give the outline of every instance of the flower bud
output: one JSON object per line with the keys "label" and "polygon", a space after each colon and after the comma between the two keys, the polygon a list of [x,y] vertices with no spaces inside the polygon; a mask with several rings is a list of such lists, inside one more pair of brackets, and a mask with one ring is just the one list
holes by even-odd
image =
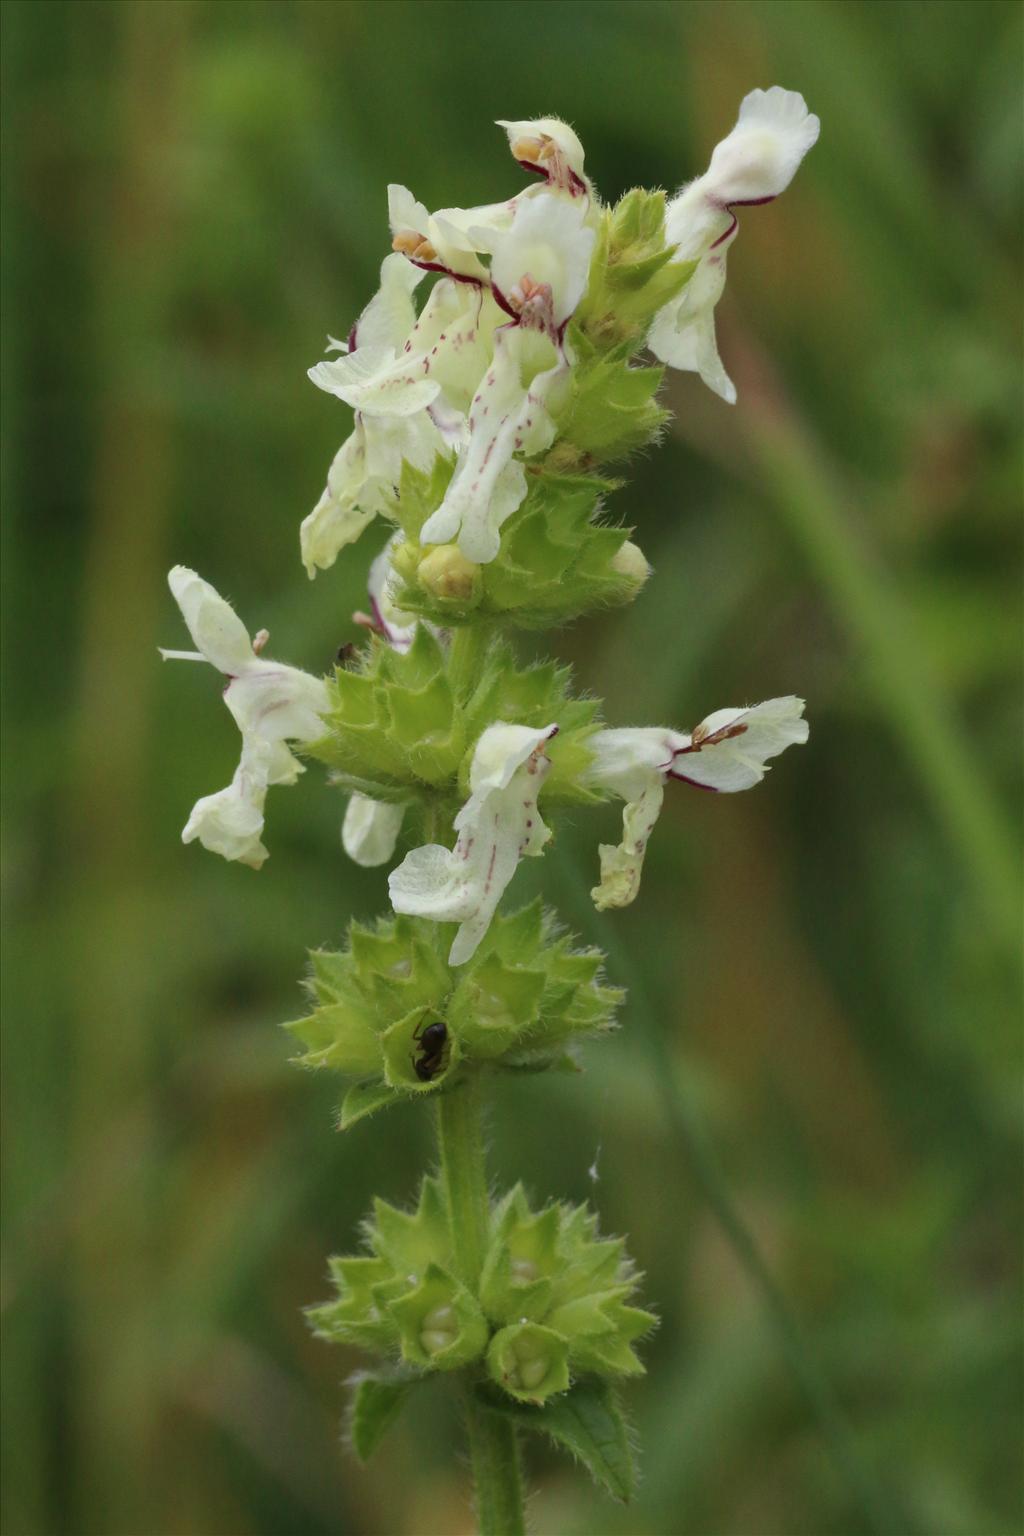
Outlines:
{"label": "flower bud", "polygon": [[442,1304],[431,1311],[423,1320],[423,1325],[420,1335],[420,1341],[425,1351],[432,1356],[442,1352],[454,1343],[458,1333],[458,1325],[454,1309],[450,1304]]}
{"label": "flower bud", "polygon": [[624,578],[637,590],[646,582],[651,573],[651,568],[641,550],[634,542],[626,540],[610,561],[610,568]]}
{"label": "flower bud", "polygon": [[462,1367],[482,1355],[487,1343],[488,1327],[478,1304],[462,1284],[436,1264],[430,1263],[420,1283],[391,1304],[390,1311],[398,1326],[403,1357],[412,1365],[447,1370]]}
{"label": "flower bud", "polygon": [[417,576],[420,585],[431,597],[446,602],[456,603],[461,607],[474,607],[479,603],[482,592],[482,576],[480,566],[467,559],[455,544],[441,544],[432,549],[419,564]]}
{"label": "flower bud", "polygon": [[512,1396],[521,1401],[538,1404],[569,1387],[568,1342],[553,1330],[534,1323],[525,1322],[515,1324],[500,1330],[491,1341],[487,1356],[488,1371],[492,1379]]}

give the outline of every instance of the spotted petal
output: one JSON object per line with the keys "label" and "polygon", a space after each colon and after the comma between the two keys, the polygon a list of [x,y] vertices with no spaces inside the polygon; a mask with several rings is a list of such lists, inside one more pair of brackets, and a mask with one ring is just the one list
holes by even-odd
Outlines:
{"label": "spotted petal", "polygon": [[540,854],[550,835],[537,810],[537,797],[549,765],[542,747],[558,729],[555,724],[539,731],[499,722],[486,729],[476,745],[470,773],[471,795],[454,821],[458,838],[452,851],[434,843],[412,851],[390,877],[389,888],[395,911],[461,925],[450,950],[449,963],[459,965],[471,957],[487,930],[495,910],[522,857]]}
{"label": "spotted petal", "polygon": [[789,695],[743,709],[727,708],[712,713],[690,734],[655,728],[601,730],[587,743],[593,755],[587,782],[621,796],[626,802],[623,815],[623,839],[618,846],[600,845],[601,880],[591,893],[597,909],[630,905],[638,891],[646,847],[661,809],[666,782],[676,778],[704,788],[731,793],[752,787],[763,779],[768,759],[808,738],[808,724],[803,718],[804,701]]}
{"label": "spotted petal", "polygon": [[512,325],[496,332],[493,362],[473,400],[469,415],[469,441],[460,456],[442,503],[421,528],[422,544],[458,542],[462,554],[479,565],[494,559],[500,547],[500,526],[523,501],[527,488],[525,473],[514,456],[536,454],[552,442],[556,429],[547,407],[568,375],[569,364],[547,337],[534,330]]}

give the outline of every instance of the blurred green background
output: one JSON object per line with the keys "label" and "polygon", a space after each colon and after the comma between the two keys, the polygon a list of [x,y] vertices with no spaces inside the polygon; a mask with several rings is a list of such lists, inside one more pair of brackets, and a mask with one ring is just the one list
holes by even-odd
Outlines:
{"label": "blurred green background", "polygon": [[387,242],[385,182],[404,181],[430,206],[491,201],[521,184],[492,119],[556,112],[574,122],[603,196],[695,175],[753,85],[800,88],[822,120],[822,137],[784,200],[743,216],[718,332],[741,402],[730,410],[688,375],[667,385],[677,425],[616,498],[658,573],[636,606],[549,638],[617,722],[691,725],[712,708],[792,691],[807,696],[812,738],[749,797],[671,792],[635,909],[597,920],[584,896],[617,812],[580,813],[512,894],[543,888],[635,992],[619,1035],[588,1053],[585,1075],[501,1086],[491,1117],[494,1177],[596,1202],[605,1230],[626,1232],[663,1323],[629,1399],[645,1448],[642,1492],[628,1511],[600,1500],[571,1466],[530,1446],[541,1536],[861,1536],[869,1520],[713,1212],[686,1127],[698,1123],[841,1402],[892,1536],[1014,1536],[1021,1528],[1018,782],[1021,9],[1006,3],[211,3],[7,3],[4,7],[4,393],[6,821],[4,1527],[7,1536],[455,1535],[471,1531],[453,1409],[444,1390],[426,1392],[365,1472],[340,1447],[341,1379],[362,1362],[308,1338],[300,1308],[326,1296],[325,1255],[352,1245],[371,1192],[404,1201],[431,1155],[427,1117],[410,1108],[336,1134],[337,1084],[296,1073],[278,1022],[299,1013],[304,951],[385,906],[384,873],[356,871],[337,845],[342,803],[314,765],[300,790],[271,794],[268,865],[258,877],[177,840],[193,800],[229,781],[238,735],[205,671],[160,666],[155,647],[187,643],[164,574],[177,561],[198,567],[292,663],[322,670],[346,638],[381,528],[311,585],[298,564],[298,523],[316,499],[349,415],[303,376],[368,298]]}

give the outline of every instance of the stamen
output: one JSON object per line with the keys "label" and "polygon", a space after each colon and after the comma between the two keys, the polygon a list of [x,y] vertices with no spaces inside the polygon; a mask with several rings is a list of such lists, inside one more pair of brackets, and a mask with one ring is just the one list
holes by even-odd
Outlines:
{"label": "stamen", "polygon": [[401,230],[393,237],[392,246],[393,250],[413,260],[422,261],[435,261],[437,257],[437,251],[426,237],[418,232],[411,230]]}
{"label": "stamen", "polygon": [[693,733],[690,746],[680,749],[676,755],[682,755],[686,753],[699,750],[704,746],[715,745],[745,733],[748,729],[748,725],[744,723],[735,723],[730,726],[721,728],[713,733],[709,733],[704,726],[698,726]]}
{"label": "stamen", "polygon": [[512,146],[512,155],[518,161],[536,162],[544,157],[546,146],[553,144],[549,137],[524,137],[515,141]]}

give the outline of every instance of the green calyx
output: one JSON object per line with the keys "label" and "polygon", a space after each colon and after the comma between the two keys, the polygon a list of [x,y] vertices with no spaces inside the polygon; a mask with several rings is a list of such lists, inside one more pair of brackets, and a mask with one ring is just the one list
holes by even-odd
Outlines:
{"label": "green calyx", "polygon": [[570,1385],[569,1360],[569,1341],[556,1331],[534,1323],[524,1322],[501,1329],[492,1339],[487,1354],[487,1367],[490,1378],[511,1396],[520,1401],[540,1404],[549,1397],[567,1391]]}
{"label": "green calyx", "polygon": [[377,1108],[452,1086],[462,1073],[486,1067],[531,1071],[574,1064],[573,1048],[580,1039],[609,1030],[623,993],[602,983],[602,953],[575,949],[538,901],[514,914],[497,918],[470,963],[453,969],[444,962],[442,931],[435,925],[402,916],[368,926],[352,924],[345,951],[314,951],[307,986],[315,1005],[310,1014],[285,1026],[304,1047],[299,1063],[312,1069],[331,1069],[357,1080],[344,1099],[340,1120],[343,1129]]}
{"label": "green calyx", "polygon": [[697,263],[675,261],[675,248],[665,241],[665,193],[633,189],[613,208],[605,210],[592,259],[586,295],[574,317],[577,329],[586,336],[598,353],[607,354],[627,343],[632,352],[640,347],[657,312],[680,293],[689,280]]}
{"label": "green calyx", "polygon": [[[627,602],[636,590],[622,575],[615,560],[631,531],[603,520],[604,498],[616,488],[614,482],[574,471],[599,457],[582,451],[571,440],[568,454],[553,450],[544,462],[529,465],[527,497],[502,527],[501,549],[495,560],[479,567],[464,559],[455,546],[420,544],[420,528],[443,497],[452,466],[439,458],[431,475],[404,464],[395,516],[407,538],[393,556],[394,568],[403,583],[396,596],[402,610],[440,625],[457,625],[485,618],[531,629],[554,627],[594,608]],[[648,407],[629,407],[615,430],[625,431],[627,416],[634,432],[639,427],[635,409],[648,410],[636,447],[661,429],[662,413],[655,406],[651,417]],[[658,387],[659,370],[636,370],[645,375],[650,395]],[[575,396],[567,409],[574,420],[582,407]]]}
{"label": "green calyx", "polygon": [[336,769],[344,782],[357,789],[367,785],[375,799],[400,800],[437,790],[453,781],[467,745],[467,725],[447,675],[445,654],[437,638],[425,626],[419,626],[409,650],[400,652],[374,635],[348,665],[336,667],[333,680],[328,682],[331,707],[326,717],[329,733],[308,747],[308,754]]}
{"label": "green calyx", "polygon": [[[481,1307],[492,1322],[505,1325],[498,1337],[507,1343],[488,1358],[491,1378],[520,1399],[535,1401],[564,1388],[552,1385],[558,1378],[557,1354],[547,1343],[549,1334],[565,1342],[567,1367],[571,1372],[613,1377],[640,1374],[643,1368],[631,1345],[657,1324],[653,1315],[628,1304],[638,1280],[620,1239],[600,1239],[597,1234],[597,1217],[585,1208],[555,1204],[533,1214],[519,1185],[493,1210],[491,1242],[485,1257],[480,1286]],[[511,1383],[500,1374],[509,1368],[509,1350],[520,1361],[531,1352],[549,1361],[552,1376],[539,1378],[539,1366],[520,1371]]]}
{"label": "green calyx", "polygon": [[[349,665],[337,668],[329,687],[331,707],[327,717],[328,733],[306,749],[308,754],[333,768],[339,785],[379,800],[439,805],[450,817],[466,797],[472,752],[481,734],[497,720],[541,730],[556,721],[560,731],[548,750],[552,766],[542,793],[547,804],[557,800],[591,803],[600,797],[583,782],[591,759],[585,743],[599,724],[597,701],[572,697],[570,669],[551,662],[520,668],[509,648],[498,639],[485,646],[480,667],[461,692],[452,683],[447,652],[431,630],[421,623],[408,650],[402,653],[374,636]],[[616,577],[636,587],[642,582],[635,571]]]}
{"label": "green calyx", "polygon": [[424,1178],[416,1212],[403,1212],[378,1199],[364,1229],[368,1255],[331,1260],[330,1273],[338,1294],[335,1301],[310,1309],[307,1315],[317,1335],[332,1341],[358,1345],[378,1353],[394,1355],[421,1371],[458,1369],[479,1358],[486,1348],[490,1331],[480,1307],[452,1271],[447,1213],[437,1180]]}
{"label": "green calyx", "polygon": [[654,1315],[627,1304],[638,1280],[621,1241],[598,1238],[596,1216],[585,1208],[554,1205],[533,1213],[520,1186],[490,1210],[488,1247],[477,1295],[459,1277],[443,1195],[436,1179],[424,1178],[417,1210],[405,1213],[378,1199],[364,1230],[368,1253],[330,1261],[337,1298],[308,1312],[311,1324],[320,1337],[399,1359],[420,1374],[471,1367],[511,1399],[536,1405],[565,1392],[582,1377],[615,1379],[643,1372],[632,1343],[656,1325]]}

